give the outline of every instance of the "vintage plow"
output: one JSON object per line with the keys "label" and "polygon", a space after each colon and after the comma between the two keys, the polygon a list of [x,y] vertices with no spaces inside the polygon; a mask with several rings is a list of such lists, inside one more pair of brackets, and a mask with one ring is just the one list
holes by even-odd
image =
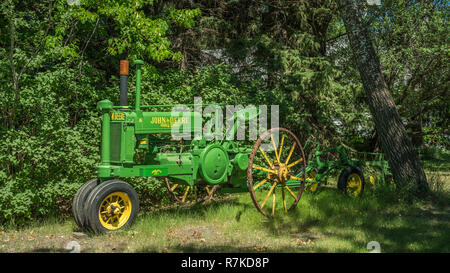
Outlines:
{"label": "vintage plow", "polygon": [[[176,105],[140,105],[142,61],[136,61],[136,98],[134,106],[128,105],[127,92],[128,62],[121,61],[120,106],[114,106],[110,100],[103,100],[98,103],[98,108],[102,113],[101,161],[97,168],[97,177],[84,184],[78,191],[73,201],[73,211],[75,220],[79,227],[97,232],[105,232],[117,230],[134,222],[139,209],[139,198],[133,187],[119,179],[129,177],[153,177],[163,179],[169,193],[176,202],[188,204],[206,201],[220,188],[221,192],[249,192],[257,210],[269,218],[277,213],[286,213],[296,207],[306,186],[311,192],[316,188],[320,181],[334,169],[343,169],[338,187],[357,195],[364,190],[364,177],[359,169],[364,162],[349,159],[346,149],[342,146],[320,152],[318,143],[307,141],[304,146],[292,132],[284,128],[273,128],[262,133],[253,145],[240,141],[211,139],[205,133],[200,139],[186,140],[173,137],[173,127],[177,126],[185,135],[201,131],[202,127],[194,121],[202,116],[197,112],[183,112],[169,111]],[[257,117],[258,113],[252,114],[242,110],[234,113],[232,117],[235,126],[231,130],[231,135],[236,134],[239,122],[247,122]],[[319,156],[329,152],[337,152],[340,156],[338,161],[321,161]],[[304,150],[308,145],[316,145],[317,150],[314,158],[307,160]],[[373,163],[385,168],[384,161],[380,160]]]}
{"label": "vintage plow", "polygon": [[[308,162],[306,169],[308,176],[305,187],[314,193],[320,182],[326,179],[329,175],[335,171],[340,171],[337,183],[338,188],[343,191],[352,195],[357,196],[363,192],[365,185],[365,176],[362,170],[366,168],[371,170],[367,177],[372,187],[389,179],[391,175],[388,164],[382,153],[359,152],[343,144],[336,147],[326,148],[321,150],[322,144],[311,140],[307,140],[304,147],[305,150],[309,148],[315,151]],[[336,160],[321,159],[327,155],[333,155]]]}

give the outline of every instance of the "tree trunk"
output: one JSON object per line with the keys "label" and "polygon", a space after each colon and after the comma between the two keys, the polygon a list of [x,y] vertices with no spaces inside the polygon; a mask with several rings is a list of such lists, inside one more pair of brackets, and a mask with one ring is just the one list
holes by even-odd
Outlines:
{"label": "tree trunk", "polygon": [[417,196],[425,196],[429,191],[429,189],[423,168],[416,152],[407,134],[398,112],[394,101],[387,87],[381,71],[380,62],[372,44],[369,33],[363,23],[361,15],[355,0],[338,0],[340,8],[341,16],[344,22],[348,38],[360,75],[366,95],[368,104],[375,123],[377,133],[383,150],[389,163],[396,184],[398,188],[410,191]]}

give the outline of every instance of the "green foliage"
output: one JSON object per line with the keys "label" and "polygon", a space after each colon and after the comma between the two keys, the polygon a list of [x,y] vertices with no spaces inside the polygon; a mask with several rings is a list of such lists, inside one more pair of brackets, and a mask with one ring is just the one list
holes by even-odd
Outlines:
{"label": "green foliage", "polygon": [[[3,145],[0,147],[2,200],[0,207],[5,213],[0,214],[2,222],[9,219],[18,223],[38,215],[45,215],[57,213],[60,206],[67,210],[69,202],[84,179],[93,176],[93,167],[99,159],[98,150],[100,125],[91,106],[99,99],[94,95],[91,78],[75,80],[78,70],[55,70],[41,73],[33,79],[33,88],[24,86],[21,91],[23,96],[19,102],[19,109],[21,126],[5,129],[1,136]],[[77,100],[76,97],[84,97],[85,101]],[[70,90],[70,94],[63,94]]]}
{"label": "green foliage", "polygon": [[373,15],[369,16],[372,24],[386,81],[397,105],[401,116],[406,120],[405,124],[415,146],[419,147],[424,144],[433,145],[440,145],[448,148],[448,115],[450,107],[448,84],[449,72],[449,48],[448,41],[449,31],[447,26],[449,6],[445,1],[405,1],[388,1],[380,8],[373,11]]}
{"label": "green foliage", "polygon": [[[0,222],[22,224],[31,219],[68,212],[75,192],[82,184],[95,175],[95,166],[99,161],[100,121],[96,106],[98,101],[109,98],[116,106],[119,101],[118,59],[144,59],[141,104],[192,104],[195,96],[202,97],[203,103],[221,103],[231,105],[280,105],[280,126],[292,130],[303,142],[312,137],[328,146],[343,142],[370,151],[377,148],[376,136],[358,72],[354,67],[337,6],[334,0],[306,1],[206,1],[82,0],[80,5],[68,5],[66,0],[23,1],[5,0],[0,3],[0,140]],[[381,7],[363,7],[365,19],[369,22],[387,82],[411,135],[419,146],[426,144],[448,148],[448,27],[448,6],[441,1],[384,1]],[[168,201],[163,182],[139,178],[127,180],[137,189],[143,203],[150,205]],[[130,67],[129,102],[134,103],[134,70]]]}
{"label": "green foliage", "polygon": [[[0,9],[0,138],[1,144],[0,149],[0,223],[22,224],[39,217],[69,212],[72,199],[79,187],[95,174],[95,167],[99,160],[100,124],[96,104],[100,99],[118,97],[117,83],[111,80],[107,70],[98,67],[98,63],[105,62],[105,54],[111,56],[126,52],[131,58],[145,58],[150,60],[179,59],[180,55],[170,49],[171,42],[165,34],[171,25],[179,27],[190,27],[194,25],[194,18],[200,14],[199,10],[175,10],[155,16],[146,13],[153,3],[148,1],[82,1],[80,5],[68,5],[66,1],[10,1],[1,2]],[[159,197],[160,187],[137,187],[138,191],[147,191]]]}

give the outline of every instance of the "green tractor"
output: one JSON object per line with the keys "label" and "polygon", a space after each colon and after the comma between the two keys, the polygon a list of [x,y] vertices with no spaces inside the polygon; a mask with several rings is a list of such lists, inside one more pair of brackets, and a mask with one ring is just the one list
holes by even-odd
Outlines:
{"label": "green tractor", "polygon": [[[210,200],[218,189],[222,192],[249,192],[255,206],[260,213],[271,218],[276,213],[287,213],[296,207],[305,188],[313,189],[332,167],[346,169],[339,187],[354,192],[354,187],[359,187],[355,195],[362,192],[364,184],[362,173],[357,169],[361,163],[343,159],[337,162],[321,162],[317,153],[316,159],[307,162],[302,144],[292,132],[284,128],[273,128],[262,133],[253,145],[238,141],[223,139],[203,133],[203,127],[197,122],[203,118],[197,111],[174,111],[175,105],[140,105],[141,81],[141,67],[144,61],[136,60],[136,97],[134,106],[128,105],[127,85],[128,81],[128,61],[121,61],[120,78],[120,106],[114,106],[110,100],[101,100],[96,107],[102,112],[101,161],[97,168],[97,177],[84,184],[78,191],[73,200],[73,212],[76,223],[80,228],[99,233],[114,231],[132,224],[136,220],[139,209],[139,198],[133,187],[119,179],[129,177],[152,177],[164,179],[167,190],[176,202],[190,204]],[[235,112],[232,116],[233,127],[229,130],[232,136],[236,135],[239,125],[258,117],[259,113],[250,113],[244,109]],[[174,130],[190,136],[200,133],[200,137],[189,138],[173,137]],[[339,147],[335,150],[344,154],[344,147]],[[193,105],[184,106],[204,107],[208,105]]]}

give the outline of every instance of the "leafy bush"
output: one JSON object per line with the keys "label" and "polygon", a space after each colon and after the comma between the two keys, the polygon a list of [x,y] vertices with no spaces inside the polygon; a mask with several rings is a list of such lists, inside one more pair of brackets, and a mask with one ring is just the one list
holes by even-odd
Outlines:
{"label": "leafy bush", "polygon": [[[21,118],[16,122],[24,125],[11,128],[5,128],[0,137],[3,144],[0,148],[0,223],[24,224],[30,220],[50,215],[70,214],[71,200],[80,186],[95,175],[95,166],[100,160],[100,114],[95,108],[98,101],[102,99],[110,99],[117,105],[119,96],[118,80],[113,77],[109,86],[99,86],[101,73],[89,66],[85,66],[82,75],[86,75],[88,71],[100,77],[84,76],[80,77],[77,69],[61,69],[39,73],[23,87],[23,94],[17,108]],[[202,96],[203,103],[220,102],[234,105],[234,99],[230,96],[230,92],[239,98],[239,103],[245,105],[250,103],[250,97],[245,95],[249,90],[238,89],[235,79],[230,75],[228,66],[219,65],[186,72],[177,69],[160,71],[146,64],[143,75],[142,88],[142,104],[160,104],[193,103],[194,96]],[[144,206],[168,202],[168,195],[163,181],[150,178],[132,178],[127,180],[137,191]],[[132,75],[129,85],[130,104],[134,103],[134,79]],[[255,98],[265,104],[267,96],[259,95]],[[251,104],[256,104],[254,97]]]}

